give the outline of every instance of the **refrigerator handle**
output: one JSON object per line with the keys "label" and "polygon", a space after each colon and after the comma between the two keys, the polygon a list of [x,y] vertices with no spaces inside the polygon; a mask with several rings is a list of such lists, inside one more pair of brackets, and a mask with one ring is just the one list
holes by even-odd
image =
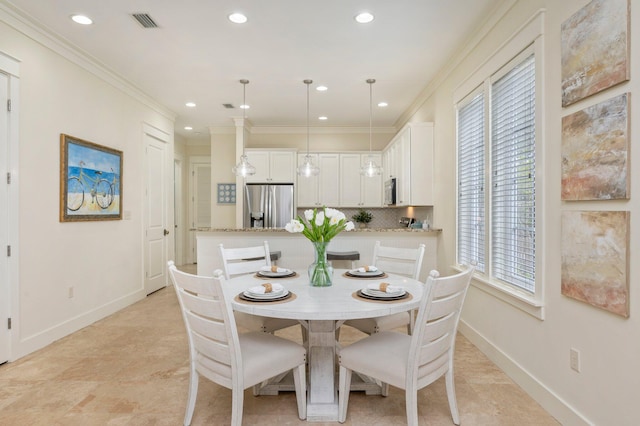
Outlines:
{"label": "refrigerator handle", "polygon": [[269,207],[268,211],[270,212],[269,223],[269,228],[274,228],[278,222],[277,219],[277,212],[278,208],[276,200],[276,186],[269,186]]}

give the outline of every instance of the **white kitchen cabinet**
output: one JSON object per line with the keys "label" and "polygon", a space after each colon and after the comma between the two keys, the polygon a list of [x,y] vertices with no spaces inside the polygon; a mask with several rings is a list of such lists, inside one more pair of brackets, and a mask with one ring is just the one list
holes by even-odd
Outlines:
{"label": "white kitchen cabinet", "polygon": [[[357,207],[361,208],[370,207],[382,207],[382,176],[368,177],[363,176],[359,173],[361,168],[369,159],[369,154],[351,153],[340,154],[340,207]],[[381,165],[382,157],[379,153],[370,155],[376,164]]]}
{"label": "white kitchen cabinet", "polygon": [[[331,207],[338,207],[339,203],[340,172],[339,165],[339,154],[335,153],[322,153],[318,154],[310,154],[314,163],[319,167],[320,171],[319,176],[305,177],[297,176],[297,203],[298,207],[310,207],[315,208],[324,206]],[[306,154],[298,154],[298,165],[303,164]]]}
{"label": "white kitchen cabinet", "polygon": [[246,177],[246,182],[255,183],[290,183],[295,182],[295,172],[296,164],[294,150],[247,150],[245,151],[250,163],[256,168],[256,173],[252,176]]}
{"label": "white kitchen cabinet", "polygon": [[426,206],[433,205],[433,158],[434,130],[433,123],[410,123],[403,127],[384,150],[390,173],[385,173],[385,179],[396,177],[397,197],[396,201],[398,206]]}

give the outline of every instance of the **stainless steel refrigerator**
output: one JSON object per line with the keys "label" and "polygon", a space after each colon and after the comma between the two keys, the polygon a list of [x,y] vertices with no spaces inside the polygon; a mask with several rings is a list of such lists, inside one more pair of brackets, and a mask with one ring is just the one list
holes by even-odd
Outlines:
{"label": "stainless steel refrigerator", "polygon": [[286,224],[294,218],[294,187],[293,183],[287,184],[270,184],[248,183],[245,186],[244,215],[243,227],[247,228],[284,228]]}

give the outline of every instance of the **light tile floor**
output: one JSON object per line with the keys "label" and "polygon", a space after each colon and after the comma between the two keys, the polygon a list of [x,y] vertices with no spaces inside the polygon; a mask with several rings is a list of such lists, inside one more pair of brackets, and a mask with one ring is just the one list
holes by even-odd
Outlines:
{"label": "light tile floor", "polygon": [[[0,366],[0,426],[98,425],[182,425],[186,401],[188,378],[188,349],[185,331],[174,291],[171,287],[161,290],[131,306],[17,361]],[[459,335],[456,348],[456,388],[462,425],[558,425],[556,421],[466,339]],[[403,390],[391,388],[389,397],[369,396],[355,392],[351,394],[346,425],[406,425]],[[298,419],[294,393],[255,397],[249,391],[245,391],[244,425],[298,425],[307,423]],[[202,379],[192,425],[228,425],[230,421],[231,394],[229,390]],[[443,378],[419,392],[420,425],[452,425]],[[343,327],[340,340],[343,345],[365,336],[354,329]],[[296,326],[277,333],[300,341],[300,331]]]}

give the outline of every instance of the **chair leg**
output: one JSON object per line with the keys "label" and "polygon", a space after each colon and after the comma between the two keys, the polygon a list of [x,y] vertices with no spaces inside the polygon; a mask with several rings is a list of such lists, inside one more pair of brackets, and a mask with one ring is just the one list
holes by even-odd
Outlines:
{"label": "chair leg", "polygon": [[445,376],[446,387],[448,400],[452,417],[454,424],[459,425],[460,423],[459,413],[457,405],[457,401],[455,391],[453,369],[450,367]]}
{"label": "chair leg", "polygon": [[384,382],[382,382],[381,385],[381,396],[386,397],[388,396],[389,386],[389,384]]}
{"label": "chair leg", "polygon": [[344,423],[346,419],[350,390],[352,371],[340,365],[339,374],[339,417],[338,419],[340,423]]}
{"label": "chair leg", "polygon": [[192,368],[190,373],[190,377],[188,395],[186,410],[184,421],[184,426],[190,426],[194,411],[198,388],[199,380],[199,376],[195,369],[196,368]]}
{"label": "chair leg", "polygon": [[232,390],[232,405],[231,422],[231,426],[242,426],[243,408],[244,390],[239,386],[234,386]]}
{"label": "chair leg", "polygon": [[418,426],[418,413],[417,394],[417,390],[414,386],[412,389],[405,389],[406,406],[407,424],[409,426]]}
{"label": "chair leg", "polygon": [[293,374],[299,418],[302,420],[306,419],[307,402],[306,397],[306,363],[301,364],[301,365],[294,369]]}

